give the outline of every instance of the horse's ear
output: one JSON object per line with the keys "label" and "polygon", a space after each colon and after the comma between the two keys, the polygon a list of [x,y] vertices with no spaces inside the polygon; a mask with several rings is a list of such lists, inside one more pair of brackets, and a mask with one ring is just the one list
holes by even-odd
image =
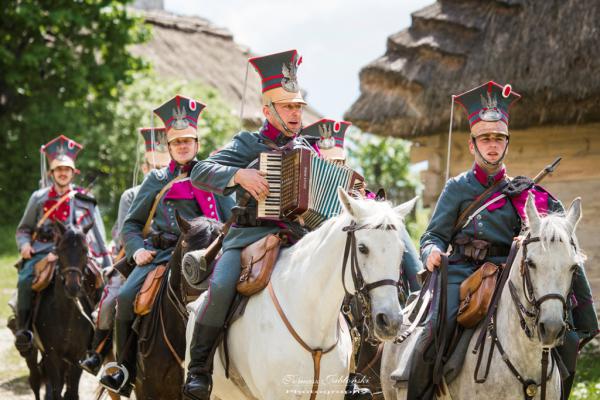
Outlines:
{"label": "horse's ear", "polygon": [[359,206],[357,205],[355,200],[351,198],[341,186],[338,186],[338,197],[342,206],[349,214],[355,218],[359,218]]}
{"label": "horse's ear", "polygon": [[61,221],[57,220],[55,220],[54,223],[56,230],[60,236],[64,235],[66,233],[67,229],[67,228]]}
{"label": "horse's ear", "polygon": [[179,210],[175,210],[177,224],[182,233],[187,233],[191,228],[191,224],[186,220],[182,217],[180,215],[178,211]]}
{"label": "horse's ear", "polygon": [[401,218],[405,218],[405,216],[409,214],[413,209],[418,199],[418,195],[416,197],[400,205],[395,207],[394,210]]}
{"label": "horse's ear", "polygon": [[375,200],[381,201],[385,201],[386,199],[386,193],[384,188],[380,188],[377,192],[375,198]]}
{"label": "horse's ear", "polygon": [[92,219],[92,221],[83,227],[83,233],[86,234],[91,230],[94,225],[94,221]]}
{"label": "horse's ear", "polygon": [[576,227],[582,216],[581,202],[581,198],[577,196],[573,201],[569,207],[566,217],[570,224],[571,228],[571,235],[574,232]]}
{"label": "horse's ear", "polygon": [[530,232],[534,235],[538,233],[540,228],[540,217],[535,205],[534,195],[530,192],[526,201],[525,210],[529,226]]}

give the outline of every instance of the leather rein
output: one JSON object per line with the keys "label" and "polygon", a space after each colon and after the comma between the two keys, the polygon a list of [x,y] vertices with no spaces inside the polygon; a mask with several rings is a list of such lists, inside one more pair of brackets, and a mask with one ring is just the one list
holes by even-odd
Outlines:
{"label": "leather rein", "polygon": [[[473,355],[479,353],[473,379],[478,383],[485,383],[489,373],[494,349],[497,347],[502,359],[512,373],[522,385],[525,400],[531,400],[537,395],[538,387],[541,387],[541,400],[546,400],[546,386],[553,373],[556,363],[553,356],[551,370],[547,374],[550,348],[544,347],[542,351],[541,366],[541,382],[539,383],[533,379],[525,379],[510,360],[498,338],[495,324],[498,302],[504,286],[508,280],[509,290],[519,318],[521,328],[529,339],[533,339],[533,330],[528,326],[526,318],[534,321],[534,327],[539,320],[541,305],[547,300],[559,300],[563,307],[563,320],[566,320],[568,309],[565,297],[557,293],[548,293],[536,299],[530,273],[530,265],[527,261],[527,246],[531,243],[539,242],[541,237],[532,237],[530,233],[522,241],[514,240],[504,269],[494,294],[488,316],[474,348]],[[525,300],[530,307],[525,306],[519,296],[517,289],[512,281],[508,279],[512,265],[521,244],[523,251],[520,266],[520,274],[522,279],[523,293]],[[483,378],[478,378],[485,345],[486,331],[488,331],[491,342]],[[576,245],[571,237],[571,244],[576,250]]]}
{"label": "leather rein", "polygon": [[[351,275],[358,299],[365,312],[365,318],[369,331],[372,329],[371,320],[371,308],[369,292],[374,289],[381,286],[392,285],[398,287],[398,282],[391,279],[385,279],[370,283],[365,282],[359,267],[357,252],[357,246],[355,232],[359,230],[368,229],[397,230],[395,226],[390,224],[373,226],[369,225],[357,225],[354,220],[349,225],[343,228],[347,235],[342,266],[342,283],[346,294],[350,294],[347,289],[345,282],[346,267],[350,258]],[[326,349],[318,348],[312,348],[304,342],[300,336],[292,326],[281,306],[274,291],[270,280],[268,286],[269,293],[275,307],[279,315],[289,332],[300,345],[311,354],[313,361],[313,382],[311,393],[310,400],[314,400],[318,393],[320,374],[320,362],[323,355],[328,353],[335,349],[339,341],[340,319],[344,317],[340,314],[338,321],[337,336],[335,343]]]}

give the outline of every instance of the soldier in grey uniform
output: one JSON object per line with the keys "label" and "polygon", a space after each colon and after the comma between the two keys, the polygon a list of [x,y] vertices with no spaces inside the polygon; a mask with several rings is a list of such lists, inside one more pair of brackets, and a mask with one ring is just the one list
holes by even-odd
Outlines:
{"label": "soldier in grey uniform", "polygon": [[[110,268],[105,270],[105,285],[101,299],[95,312],[96,318],[96,323],[94,335],[90,349],[84,358],[78,364],[87,372],[96,375],[101,367],[103,359],[110,350],[111,336],[115,316],[117,295],[124,280],[122,275]],[[144,159],[141,168],[145,177],[153,169],[161,169],[167,167],[171,159],[169,154],[165,127],[158,128],[140,128],[139,131],[145,143],[145,150]],[[142,184],[126,189],[120,197],[117,220],[111,234],[115,241],[116,261],[123,257],[125,251],[120,236],[125,218]]]}
{"label": "soldier in grey uniform", "polygon": [[[72,184],[75,174],[79,172],[75,167],[75,159],[83,146],[62,135],[41,147],[49,163],[49,174],[53,185],[35,191],[30,198],[16,232],[16,242],[23,261],[18,273],[16,319],[16,339],[15,344],[20,353],[25,356],[32,349],[32,334],[30,330],[33,294],[31,287],[34,277],[34,265],[46,257],[49,262],[57,261],[57,256],[54,252],[54,220],[66,224],[86,225],[93,221],[95,227],[88,232],[90,256],[95,258],[103,268],[110,267],[110,259],[106,250],[104,235],[104,226],[99,211],[90,195],[81,188]],[[46,161],[42,160],[42,170],[45,171]],[[42,176],[42,183],[48,177]]]}
{"label": "soldier in grey uniform", "polygon": [[[249,59],[262,79],[263,114],[266,120],[258,132],[243,131],[236,135],[231,142],[217,153],[195,165],[191,175],[194,186],[214,193],[228,195],[240,188],[248,192],[253,198],[246,208],[248,214],[239,216],[235,225],[231,227],[223,242],[222,253],[215,266],[210,281],[208,301],[199,313],[190,347],[190,359],[187,378],[182,391],[186,397],[195,400],[209,399],[212,388],[212,350],[221,331],[229,308],[236,292],[236,286],[240,273],[240,257],[242,249],[269,234],[279,232],[283,229],[301,236],[305,230],[296,222],[279,222],[257,221],[250,216],[255,215],[256,201],[264,199],[269,193],[269,185],[262,173],[247,167],[263,152],[273,151],[273,146],[282,147],[288,145],[300,133],[302,126],[302,115],[305,104],[296,79],[296,72],[301,59],[295,50]],[[372,397],[370,391],[350,385],[353,398],[368,399]]]}
{"label": "soldier in grey uniform", "polygon": [[[153,111],[163,120],[167,133],[168,147],[172,160],[168,167],[150,172],[144,180],[124,222],[121,234],[121,238],[125,245],[125,256],[135,262],[136,266],[120,289],[117,300],[117,309],[114,332],[117,357],[121,369],[112,374],[104,373],[99,382],[110,390],[128,396],[135,378],[135,353],[132,348],[126,349],[127,338],[132,334],[132,324],[135,317],[133,307],[135,298],[147,275],[159,265],[168,263],[181,232],[176,222],[176,212],[186,219],[204,216],[218,220],[227,219],[233,203],[233,199],[220,196],[193,187],[188,174],[196,163],[195,157],[198,151],[197,124],[198,116],[205,106],[201,103],[186,97],[178,95]],[[153,203],[163,188],[169,184],[173,185],[162,194],[154,215],[150,215]],[[151,230],[146,238],[143,231],[148,218],[152,218]],[[129,379],[126,379],[125,369],[129,372]]]}
{"label": "soldier in grey uniform", "polygon": [[[440,196],[427,229],[420,240],[422,261],[430,272],[441,264],[441,253],[446,252],[451,244],[453,250],[449,256],[447,312],[446,321],[448,334],[453,335],[459,304],[459,285],[485,262],[490,261],[498,265],[506,261],[513,238],[519,235],[525,213],[523,209],[529,192],[533,194],[539,213],[545,214],[564,210],[562,204],[543,188],[536,185],[514,195],[491,204],[470,221],[468,225],[452,236],[453,228],[458,218],[471,202],[493,184],[506,178],[506,169],[503,160],[508,148],[510,136],[508,129],[509,107],[522,96],[511,90],[510,85],[502,86],[492,81],[455,97],[455,101],[464,106],[469,119],[471,131],[469,149],[475,161],[471,169],[449,180]],[[567,399],[573,379],[579,340],[587,341],[598,333],[598,323],[592,300],[591,290],[584,271],[584,266],[580,265],[579,271],[574,275],[573,292],[578,304],[572,311],[575,330],[567,332],[564,345],[558,349],[572,377],[563,386]],[[485,258],[473,260],[473,240],[481,240],[489,244]]]}

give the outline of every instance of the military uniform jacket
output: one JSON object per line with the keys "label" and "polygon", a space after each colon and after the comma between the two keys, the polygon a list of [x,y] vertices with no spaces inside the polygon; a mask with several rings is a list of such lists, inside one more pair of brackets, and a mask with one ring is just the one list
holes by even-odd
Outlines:
{"label": "military uniform jacket", "polygon": [[[451,235],[455,224],[460,214],[482,193],[490,186],[497,181],[505,178],[506,173],[504,168],[494,176],[488,176],[485,170],[475,164],[472,169],[453,178],[447,182],[434,210],[430,223],[420,242],[422,263],[425,265],[427,258],[433,249],[437,248],[442,252],[446,252],[453,239]],[[513,238],[519,234],[521,229],[521,222],[524,217],[524,207],[529,191],[525,191],[515,198],[509,199],[505,198],[492,204],[481,212],[464,228],[459,231],[456,235],[465,235],[470,238],[484,240],[495,246],[511,247]],[[459,252],[453,251],[449,259],[449,283],[460,283],[469,276],[478,266],[464,260]],[[561,203],[539,186],[530,189],[534,196],[537,209],[542,214],[564,210]],[[506,257],[493,257],[486,260],[499,264],[506,261]]]}
{"label": "military uniform jacket", "polygon": [[[229,144],[205,160],[198,162],[191,171],[192,183],[199,188],[215,193],[227,195],[233,193],[239,186],[230,186],[233,177],[240,168],[247,168],[250,163],[258,158],[260,153],[274,151],[266,143],[271,142],[280,147],[284,146],[294,139],[285,135],[266,120],[259,132],[241,132],[234,136]],[[300,226],[295,222],[274,223],[256,227],[244,227],[233,225],[229,231],[223,242],[223,251],[232,248],[242,248],[264,237],[270,233],[274,233],[293,225]],[[256,206],[256,200],[251,199],[248,207]],[[302,229],[293,229],[297,231]]]}
{"label": "military uniform jacket", "polygon": [[[251,132],[243,131],[237,134],[228,145],[206,159],[197,163],[192,170],[191,175],[193,185],[197,187],[217,194],[228,195],[234,192],[238,186],[230,186],[233,177],[238,170],[246,168],[252,162],[257,159],[262,152],[269,152],[274,150],[265,143],[270,141],[281,147],[289,143],[294,138],[286,136],[266,121],[262,128],[257,132]],[[280,224],[270,223],[256,227],[244,227],[233,225],[223,242],[223,250],[230,248],[242,248],[262,238],[271,233],[275,233],[296,223],[292,221]],[[256,201],[251,198],[249,207],[255,206]]]}
{"label": "military uniform jacket", "polygon": [[[232,199],[194,188],[189,178],[177,182],[161,197],[151,224],[152,233],[167,233],[177,236],[181,233],[177,224],[175,211],[178,211],[181,217],[189,220],[203,215],[221,221],[227,219],[234,204]],[[124,242],[127,259],[132,259],[136,251],[143,248],[158,251],[152,263],[159,264],[168,262],[173,249],[155,249],[149,240],[142,236],[143,228],[147,220],[156,196],[162,189],[166,185],[183,172],[188,172],[196,161],[191,162],[184,166],[177,165],[173,160],[169,166],[161,169],[151,171],[144,180],[124,221],[120,239]]]}
{"label": "military uniform jacket", "polygon": [[[70,191],[75,191],[79,195],[67,198],[46,220],[42,226],[42,230],[52,232],[54,220],[67,224],[73,220],[78,226],[84,226],[93,221],[94,225],[87,235],[90,253],[102,267],[108,267],[111,263],[106,247],[105,232],[100,212],[93,199],[89,194],[83,194],[83,189],[72,185]],[[16,240],[19,251],[25,243],[30,243],[36,253],[53,251],[54,247],[54,241],[38,237],[32,241],[37,224],[46,212],[57,203],[62,196],[55,191],[54,186],[36,190],[31,196],[21,220],[17,228]]]}

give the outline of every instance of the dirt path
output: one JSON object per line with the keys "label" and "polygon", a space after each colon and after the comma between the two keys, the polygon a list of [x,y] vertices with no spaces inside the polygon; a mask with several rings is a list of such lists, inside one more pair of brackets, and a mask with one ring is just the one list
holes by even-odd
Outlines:
{"label": "dirt path", "polygon": [[[35,399],[27,381],[28,371],[25,363],[14,347],[13,342],[13,336],[9,329],[2,325],[0,328],[0,399],[5,400],[28,400]],[[90,400],[95,399],[95,395],[98,385],[94,377],[87,373],[83,373],[80,383],[80,391],[79,389],[80,400]],[[42,397],[44,391],[42,388]]]}

